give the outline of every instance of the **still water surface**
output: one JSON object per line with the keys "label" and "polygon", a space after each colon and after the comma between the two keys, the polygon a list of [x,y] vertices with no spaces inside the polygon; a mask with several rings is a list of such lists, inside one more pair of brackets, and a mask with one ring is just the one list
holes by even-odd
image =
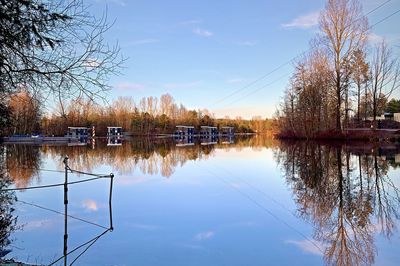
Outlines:
{"label": "still water surface", "polygon": [[[397,265],[400,260],[399,214],[400,208],[400,146],[392,145],[375,146],[371,144],[321,144],[301,142],[283,143],[259,136],[186,145],[168,139],[124,141],[121,146],[108,146],[105,141],[97,140],[95,144],[80,146],[1,145],[1,166],[8,169],[0,184],[2,188],[20,188],[64,183],[63,158],[68,155],[70,168],[91,173],[104,174],[114,173],[114,179],[103,178],[83,183],[68,185],[67,218],[65,213],[64,186],[1,192],[1,224],[0,256],[32,264],[77,265],[260,265]],[[75,181],[93,177],[69,172],[68,181]],[[70,253],[65,259],[63,253]]]}

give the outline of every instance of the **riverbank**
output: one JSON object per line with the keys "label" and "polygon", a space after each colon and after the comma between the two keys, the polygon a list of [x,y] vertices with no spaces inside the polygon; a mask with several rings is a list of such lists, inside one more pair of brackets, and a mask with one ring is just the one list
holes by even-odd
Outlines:
{"label": "riverbank", "polygon": [[382,129],[360,128],[347,128],[342,130],[329,130],[317,132],[309,136],[301,135],[295,132],[291,131],[282,131],[275,135],[276,138],[281,139],[308,140],[336,140],[345,141],[352,140],[363,141],[386,142],[400,142],[400,129]]}

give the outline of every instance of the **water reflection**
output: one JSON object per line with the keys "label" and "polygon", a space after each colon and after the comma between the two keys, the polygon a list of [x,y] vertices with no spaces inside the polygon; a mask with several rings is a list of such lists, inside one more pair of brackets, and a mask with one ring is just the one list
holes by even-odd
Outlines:
{"label": "water reflection", "polygon": [[11,252],[10,245],[12,241],[11,241],[10,237],[13,232],[18,229],[17,222],[17,218],[14,214],[14,210],[13,205],[16,199],[14,192],[8,191],[2,191],[6,188],[13,182],[8,176],[6,171],[5,162],[5,151],[4,147],[0,146],[0,262],[4,256]]}
{"label": "water reflection", "polygon": [[138,170],[145,174],[156,174],[161,173],[162,176],[169,177],[175,172],[176,167],[180,167],[190,160],[203,160],[213,156],[214,149],[234,149],[239,150],[244,147],[271,147],[274,141],[261,138],[241,137],[237,137],[235,144],[232,137],[228,137],[217,139],[201,139],[200,141],[184,139],[176,142],[169,138],[149,139],[135,139],[122,143],[121,139],[115,141],[111,139],[103,140],[96,140],[95,149],[92,144],[71,146],[57,146],[9,145],[6,146],[8,150],[7,165],[10,175],[18,187],[23,187],[29,184],[30,177],[38,177],[38,172],[41,167],[41,153],[43,159],[49,159],[58,163],[58,169],[62,169],[62,163],[63,156],[68,155],[70,159],[71,168],[83,171],[91,172],[100,165],[111,165],[118,174],[127,174],[132,173]]}
{"label": "water reflection", "polygon": [[[259,136],[245,137],[194,140],[181,138],[178,142],[168,138],[120,140],[99,139],[94,143],[82,146],[43,146],[13,145],[1,146],[0,169],[3,169],[0,186],[4,188],[13,184],[17,187],[25,187],[38,178],[45,161],[54,162],[59,171],[63,169],[62,159],[67,154],[70,159],[70,167],[81,171],[94,172],[102,165],[110,165],[118,175],[138,172],[148,175],[159,174],[164,177],[172,177],[176,169],[183,166],[189,161],[206,160],[218,155],[219,150],[235,152],[236,156],[248,155],[248,149],[241,153],[246,148],[251,148],[252,156],[265,149],[274,150],[274,159],[281,168],[286,184],[290,188],[292,197],[296,205],[297,217],[313,225],[313,238],[323,253],[326,265],[370,265],[377,261],[377,253],[376,234],[390,239],[394,236],[400,215],[400,191],[393,182],[393,171],[400,166],[400,146],[394,145],[373,146],[373,144],[355,143],[347,145],[306,142],[280,142]],[[17,229],[16,218],[13,214],[13,206],[16,199],[14,193],[3,191],[0,194],[1,221],[0,244],[0,256],[6,255],[10,250],[10,235]],[[103,231],[88,242],[89,246],[105,234]],[[3,170],[8,168],[8,174]]]}
{"label": "water reflection", "polygon": [[[17,217],[12,213],[15,211],[14,206],[16,202],[32,207],[60,215],[64,217],[63,254],[48,265],[58,265],[59,262],[63,261],[63,265],[72,265],[94,245],[96,241],[109,232],[113,231],[112,206],[113,174],[104,176],[100,175],[94,178],[92,173],[79,172],[80,175],[89,175],[91,178],[75,181],[70,181],[67,177],[77,171],[68,167],[68,156],[64,160],[65,170],[63,175],[65,179],[63,184],[58,183],[49,185],[29,187],[25,186],[21,189],[17,187],[11,187],[15,176],[13,176],[17,171],[7,168],[11,166],[15,167],[20,165],[23,172],[22,179],[26,180],[26,173],[35,173],[39,171],[40,162],[32,163],[28,168],[26,162],[18,160],[17,162],[10,161],[13,157],[4,152],[4,147],[0,145],[0,227],[0,265],[12,265],[21,264],[12,260],[4,258],[15,248],[12,244],[11,235],[16,231],[24,231],[25,225],[17,225]],[[95,222],[69,214],[68,209],[69,202],[68,195],[69,186],[72,184],[79,184],[92,181],[101,178],[110,178],[108,200],[109,225],[105,226]],[[24,188],[29,189],[38,190],[46,188],[54,188],[58,186],[63,186],[64,208],[64,213],[57,210],[19,199],[15,195],[16,191],[24,191]],[[89,240],[73,248],[69,248],[68,243],[69,236],[68,225],[71,219],[85,223],[103,229],[103,231]],[[22,146],[17,149],[19,151],[29,151],[28,155],[38,147],[31,146],[31,150],[27,146]],[[21,157],[30,161],[32,158],[28,156]],[[15,182],[15,184],[21,184],[21,182]],[[69,264],[69,258],[73,261]],[[37,168],[30,168],[35,165]],[[10,147],[15,147],[18,145],[14,145]]]}
{"label": "water reflection", "polygon": [[398,152],[398,148],[392,146],[375,148],[364,145],[324,145],[316,143],[297,142],[295,143],[283,143],[276,153],[276,159],[282,167],[287,183],[291,187],[298,209],[299,216],[312,222],[315,226],[314,238],[319,241],[324,248],[324,259],[328,265],[369,265],[374,263],[376,252],[373,233],[381,233],[390,239],[396,226],[395,219],[399,219],[399,191],[387,174],[390,165],[395,163],[393,159]]}
{"label": "water reflection", "polygon": [[20,188],[28,186],[32,178],[37,178],[39,177],[38,173],[41,165],[40,147],[35,145],[28,145],[12,144],[1,147],[5,150],[6,157],[5,162],[5,167],[8,173],[8,177],[14,181],[16,187]]}
{"label": "water reflection", "polygon": [[[109,223],[108,227],[89,221],[69,215],[68,212],[68,203],[69,205],[68,196],[68,170],[65,176],[64,191],[63,195],[64,199],[64,230],[63,241],[63,255],[56,259],[51,262],[48,266],[55,265],[60,261],[63,261],[63,266],[72,265],[83,255],[102,237],[109,232],[113,232],[112,207],[112,198],[113,180],[113,176],[111,176],[110,181],[110,186],[108,203],[109,213]],[[75,219],[103,229],[105,230],[100,233],[89,240],[69,250],[68,240],[69,236],[68,227],[68,223],[69,219]],[[65,165],[66,169],[68,169],[68,156],[62,161]],[[71,258],[74,254],[76,257]],[[35,207],[44,208],[39,206],[38,206]],[[69,264],[69,259],[71,260],[70,264]]]}

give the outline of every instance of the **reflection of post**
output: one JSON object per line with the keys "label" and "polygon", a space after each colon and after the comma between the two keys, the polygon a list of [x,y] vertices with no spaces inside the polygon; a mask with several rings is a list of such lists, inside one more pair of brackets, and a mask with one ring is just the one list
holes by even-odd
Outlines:
{"label": "reflection of post", "polygon": [[109,230],[113,230],[112,213],[112,197],[113,181],[114,175],[112,172],[110,175],[110,185],[109,202],[109,211],[110,221],[110,225]]}
{"label": "reflection of post", "polygon": [[64,193],[64,210],[65,208],[64,217],[64,247],[63,251],[64,259],[64,266],[68,265],[67,264],[67,249],[68,237],[67,224],[68,224],[67,220],[68,212],[67,214],[68,198],[68,157],[67,155],[64,159],[65,170],[65,174]]}

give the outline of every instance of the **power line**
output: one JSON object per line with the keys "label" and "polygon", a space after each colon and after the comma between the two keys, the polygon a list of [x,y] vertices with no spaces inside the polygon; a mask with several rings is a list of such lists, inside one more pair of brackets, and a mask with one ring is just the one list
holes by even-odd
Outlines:
{"label": "power line", "polygon": [[278,221],[294,231],[303,237],[319,250],[322,254],[324,252],[323,251],[315,242],[310,239],[304,234],[289,224],[284,220],[280,218],[267,208],[239,189],[239,188],[231,186],[227,181],[219,176],[208,169],[204,168],[201,169],[205,170],[213,176],[217,178],[228,186],[236,191],[256,206],[271,216]]}
{"label": "power line", "polygon": [[47,169],[42,168],[26,167],[19,167],[20,169],[35,170],[42,171],[51,172],[64,173],[66,172],[61,170]]}
{"label": "power line", "polygon": [[[304,51],[293,57],[289,60],[263,75],[244,86],[234,91],[228,95],[218,100],[210,105],[211,107],[226,100],[227,99],[248,88],[262,80],[268,76],[274,73],[280,69],[287,65],[299,57],[311,50],[311,48]],[[363,17],[357,19],[355,21],[359,20],[366,16],[367,16],[386,5],[387,4],[393,0],[387,0],[375,8],[366,13]],[[372,25],[369,29],[373,28],[373,27],[400,12],[400,10],[398,10],[380,21]],[[253,94],[259,90],[255,90],[255,91],[237,100],[238,101],[239,101]],[[268,86],[264,86],[263,88],[267,87]],[[231,105],[232,103],[228,104]]]}
{"label": "power line", "polygon": [[[30,203],[22,200],[17,199],[16,201],[22,203],[26,205],[29,205],[38,208],[55,213],[61,215],[65,216],[65,215],[65,214],[56,210],[45,207],[34,203]],[[106,227],[101,225],[84,219],[74,216],[70,215],[66,215],[67,217],[77,220],[93,225],[104,229],[109,229]]]}
{"label": "power line", "polygon": [[400,9],[396,11],[387,16],[379,21],[373,24],[370,28],[370,29],[374,27],[384,21],[395,15],[400,12]]}
{"label": "power line", "polygon": [[219,103],[224,101],[229,98],[246,89],[250,87],[266,77],[270,75],[279,70],[285,66],[290,63],[305,52],[302,52],[302,53],[292,58],[279,66],[268,72],[262,76],[251,82],[243,87],[240,88],[230,94],[229,95],[218,100],[212,104],[211,103],[211,107]]}
{"label": "power line", "polygon": [[255,190],[266,197],[267,198],[284,209],[289,213],[293,215],[292,211],[286,207],[286,206],[279,202],[269,195],[264,191],[260,189],[253,185],[249,182],[243,178],[222,167],[218,166],[214,166],[217,168],[219,168],[221,169],[230,175],[230,176],[235,177],[241,182],[246,184],[248,186]]}
{"label": "power line", "polygon": [[[277,81],[281,79],[288,74],[285,75],[277,80],[275,80],[272,82],[254,90],[238,99],[224,106],[228,106],[240,101],[257,92],[264,88],[269,87],[267,86],[273,85],[270,83],[274,83]],[[368,30],[372,29],[372,28],[390,18],[398,13],[400,13],[400,9],[396,11],[387,16],[379,21],[368,27]],[[379,7],[374,9],[373,11],[377,10],[378,8],[383,6],[384,5],[382,3]],[[391,0],[388,1],[384,3],[384,4],[390,2]],[[372,13],[372,11],[371,10],[368,14]],[[310,49],[306,51],[306,52],[310,50],[311,48]],[[296,57],[292,59],[294,60]],[[303,53],[305,53],[304,51]]]}
{"label": "power line", "polygon": [[60,257],[51,263],[49,266],[52,265],[56,264],[56,263],[67,256],[68,256],[77,250],[89,244],[91,244],[86,248],[85,248],[83,252],[80,253],[70,265],[73,263],[82,255],[101,237],[107,233],[113,231],[111,230],[113,229],[109,228],[107,229],[99,235],[91,239],[80,245],[76,247],[72,250],[67,253],[67,254]]}
{"label": "power line", "polygon": [[270,86],[286,77],[291,74],[289,73],[285,73],[285,74],[274,80],[273,81],[262,86],[257,88],[249,93],[236,100],[233,101],[223,106],[224,107],[226,107],[238,102],[259,91],[265,88]]}
{"label": "power line", "polygon": [[[49,188],[61,186],[63,186],[66,184],[68,185],[82,183],[92,181],[99,179],[105,178],[108,176],[97,176],[97,177],[85,179],[83,180],[73,181],[66,183],[59,183],[47,185],[43,185],[35,186],[20,188],[12,188],[0,189],[0,192],[7,191],[14,191],[27,190],[34,189]],[[107,177],[111,177],[110,175]]]}

